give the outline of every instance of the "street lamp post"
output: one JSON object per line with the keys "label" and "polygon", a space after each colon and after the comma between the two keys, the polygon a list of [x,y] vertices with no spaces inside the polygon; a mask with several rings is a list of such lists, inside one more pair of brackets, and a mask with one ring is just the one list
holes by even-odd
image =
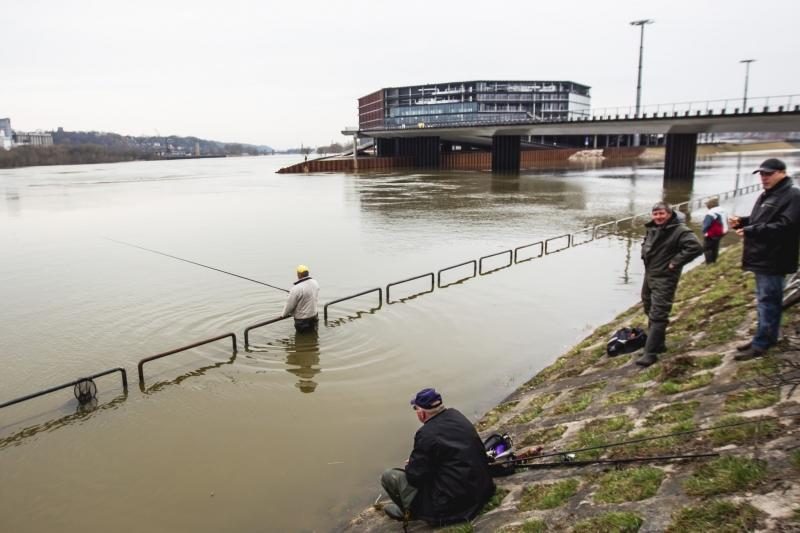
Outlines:
{"label": "street lamp post", "polygon": [[[630,22],[630,25],[639,26],[640,28],[640,44],[638,68],[637,90],[636,97],[635,117],[637,118],[640,116],[641,98],[642,71],[643,51],[644,26],[655,22],[651,19],[642,19]],[[639,146],[640,142],[640,134],[634,134],[634,146]]]}
{"label": "street lamp post", "polygon": [[746,66],[746,71],[744,89],[744,95],[743,99],[742,112],[746,112],[747,106],[748,85],[749,81],[749,76],[750,64],[756,61],[756,59],[747,59],[743,60],[740,60],[740,63],[744,63]]}

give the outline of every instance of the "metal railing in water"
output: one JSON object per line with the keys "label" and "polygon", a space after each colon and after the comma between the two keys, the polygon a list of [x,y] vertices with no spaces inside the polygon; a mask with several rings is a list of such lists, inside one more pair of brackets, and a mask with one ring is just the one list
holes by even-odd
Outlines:
{"label": "metal railing in water", "polygon": [[281,316],[260,322],[247,327],[244,331],[244,347],[246,351],[249,350],[250,345],[249,338],[250,331],[259,328],[291,318]]}
{"label": "metal railing in water", "polygon": [[91,381],[97,378],[117,372],[121,373],[121,378],[123,389],[126,393],[128,388],[127,375],[125,368],[117,367],[72,381],[71,382],[56,386],[20,397],[0,404],[0,409],[52,393],[70,387],[74,387],[80,383],[87,381]]}
{"label": "metal railing in water", "polygon": [[[478,271],[481,276],[485,275],[510,267],[513,263],[513,254],[512,250],[503,250],[505,251],[495,253],[480,257]],[[488,259],[505,255],[508,254],[508,262],[492,269],[487,271],[483,271],[483,262]]]}
{"label": "metal railing in water", "polygon": [[[437,273],[437,284],[438,288],[442,288],[473,278],[477,275],[477,262],[474,260],[470,260],[461,263],[440,269]],[[448,271],[468,265],[472,265],[472,274],[458,279],[444,285],[443,286],[441,282],[442,278],[442,273]]]}
{"label": "metal railing in water", "polygon": [[339,303],[375,292],[377,292],[379,301],[377,307],[372,310],[380,309],[382,306],[383,300],[381,287],[367,290],[348,296],[337,299],[327,303],[324,306],[323,313],[324,321],[327,321],[328,317],[328,309],[331,305]]}
{"label": "metal railing in water", "polygon": [[430,273],[423,274],[395,282],[387,284],[386,289],[386,303],[389,304],[396,303],[391,300],[390,291],[391,287],[403,284],[409,282],[425,278],[430,277],[430,289],[426,291],[421,291],[414,294],[406,297],[416,296],[433,292],[435,287],[434,280],[434,275],[431,271]]}
{"label": "metal railing in water", "polygon": [[232,341],[232,351],[234,355],[237,351],[237,341],[235,333],[228,333],[219,336],[201,341],[185,346],[165,352],[141,359],[138,364],[138,371],[140,387],[144,387],[145,380],[144,379],[143,367],[145,363],[171,355],[189,350],[201,346],[215,342],[223,339],[230,338]]}
{"label": "metal railing in water", "polygon": [[[544,253],[544,241],[538,241],[533,243],[520,246],[514,249],[514,263],[517,264],[524,262],[530,261],[530,260],[543,257]],[[539,251],[537,255],[533,255],[522,259],[519,258],[520,255],[520,251],[524,250],[537,246],[539,247]]]}

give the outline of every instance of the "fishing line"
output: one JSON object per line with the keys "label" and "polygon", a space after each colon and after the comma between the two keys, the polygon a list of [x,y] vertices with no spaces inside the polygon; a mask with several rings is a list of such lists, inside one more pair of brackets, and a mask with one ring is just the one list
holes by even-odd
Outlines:
{"label": "fishing line", "polygon": [[116,243],[128,246],[153,253],[178,260],[199,266],[205,268],[226,274],[276,289],[288,293],[289,291],[283,288],[250,278],[227,271],[214,267],[179,257],[155,250],[130,243],[125,242],[105,237],[105,239]]}

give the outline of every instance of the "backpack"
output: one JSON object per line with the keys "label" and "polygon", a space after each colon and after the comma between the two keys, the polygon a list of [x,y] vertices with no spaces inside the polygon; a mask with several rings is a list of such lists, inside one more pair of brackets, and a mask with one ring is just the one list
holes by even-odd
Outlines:
{"label": "backpack", "polygon": [[606,351],[608,356],[612,357],[633,352],[645,346],[647,335],[641,328],[622,328],[614,333],[608,342]]}
{"label": "backpack", "polygon": [[723,236],[725,232],[724,227],[719,214],[716,215],[705,235],[706,237],[711,238],[719,238]]}

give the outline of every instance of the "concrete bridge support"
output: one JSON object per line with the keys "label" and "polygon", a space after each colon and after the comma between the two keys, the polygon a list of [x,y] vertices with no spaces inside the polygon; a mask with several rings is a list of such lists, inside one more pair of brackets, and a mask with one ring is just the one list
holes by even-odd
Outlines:
{"label": "concrete bridge support", "polygon": [[697,133],[688,133],[684,134],[666,134],[666,144],[664,174],[664,181],[684,180],[689,181],[693,180],[695,168],[697,147]]}
{"label": "concrete bridge support", "polygon": [[401,138],[397,139],[397,155],[404,156],[409,156],[413,158],[415,168],[440,168],[440,138],[438,137],[423,137]]}
{"label": "concrete bridge support", "polygon": [[509,136],[496,136],[492,137],[492,172],[496,174],[518,174],[520,170],[520,155],[521,137],[517,135]]}

